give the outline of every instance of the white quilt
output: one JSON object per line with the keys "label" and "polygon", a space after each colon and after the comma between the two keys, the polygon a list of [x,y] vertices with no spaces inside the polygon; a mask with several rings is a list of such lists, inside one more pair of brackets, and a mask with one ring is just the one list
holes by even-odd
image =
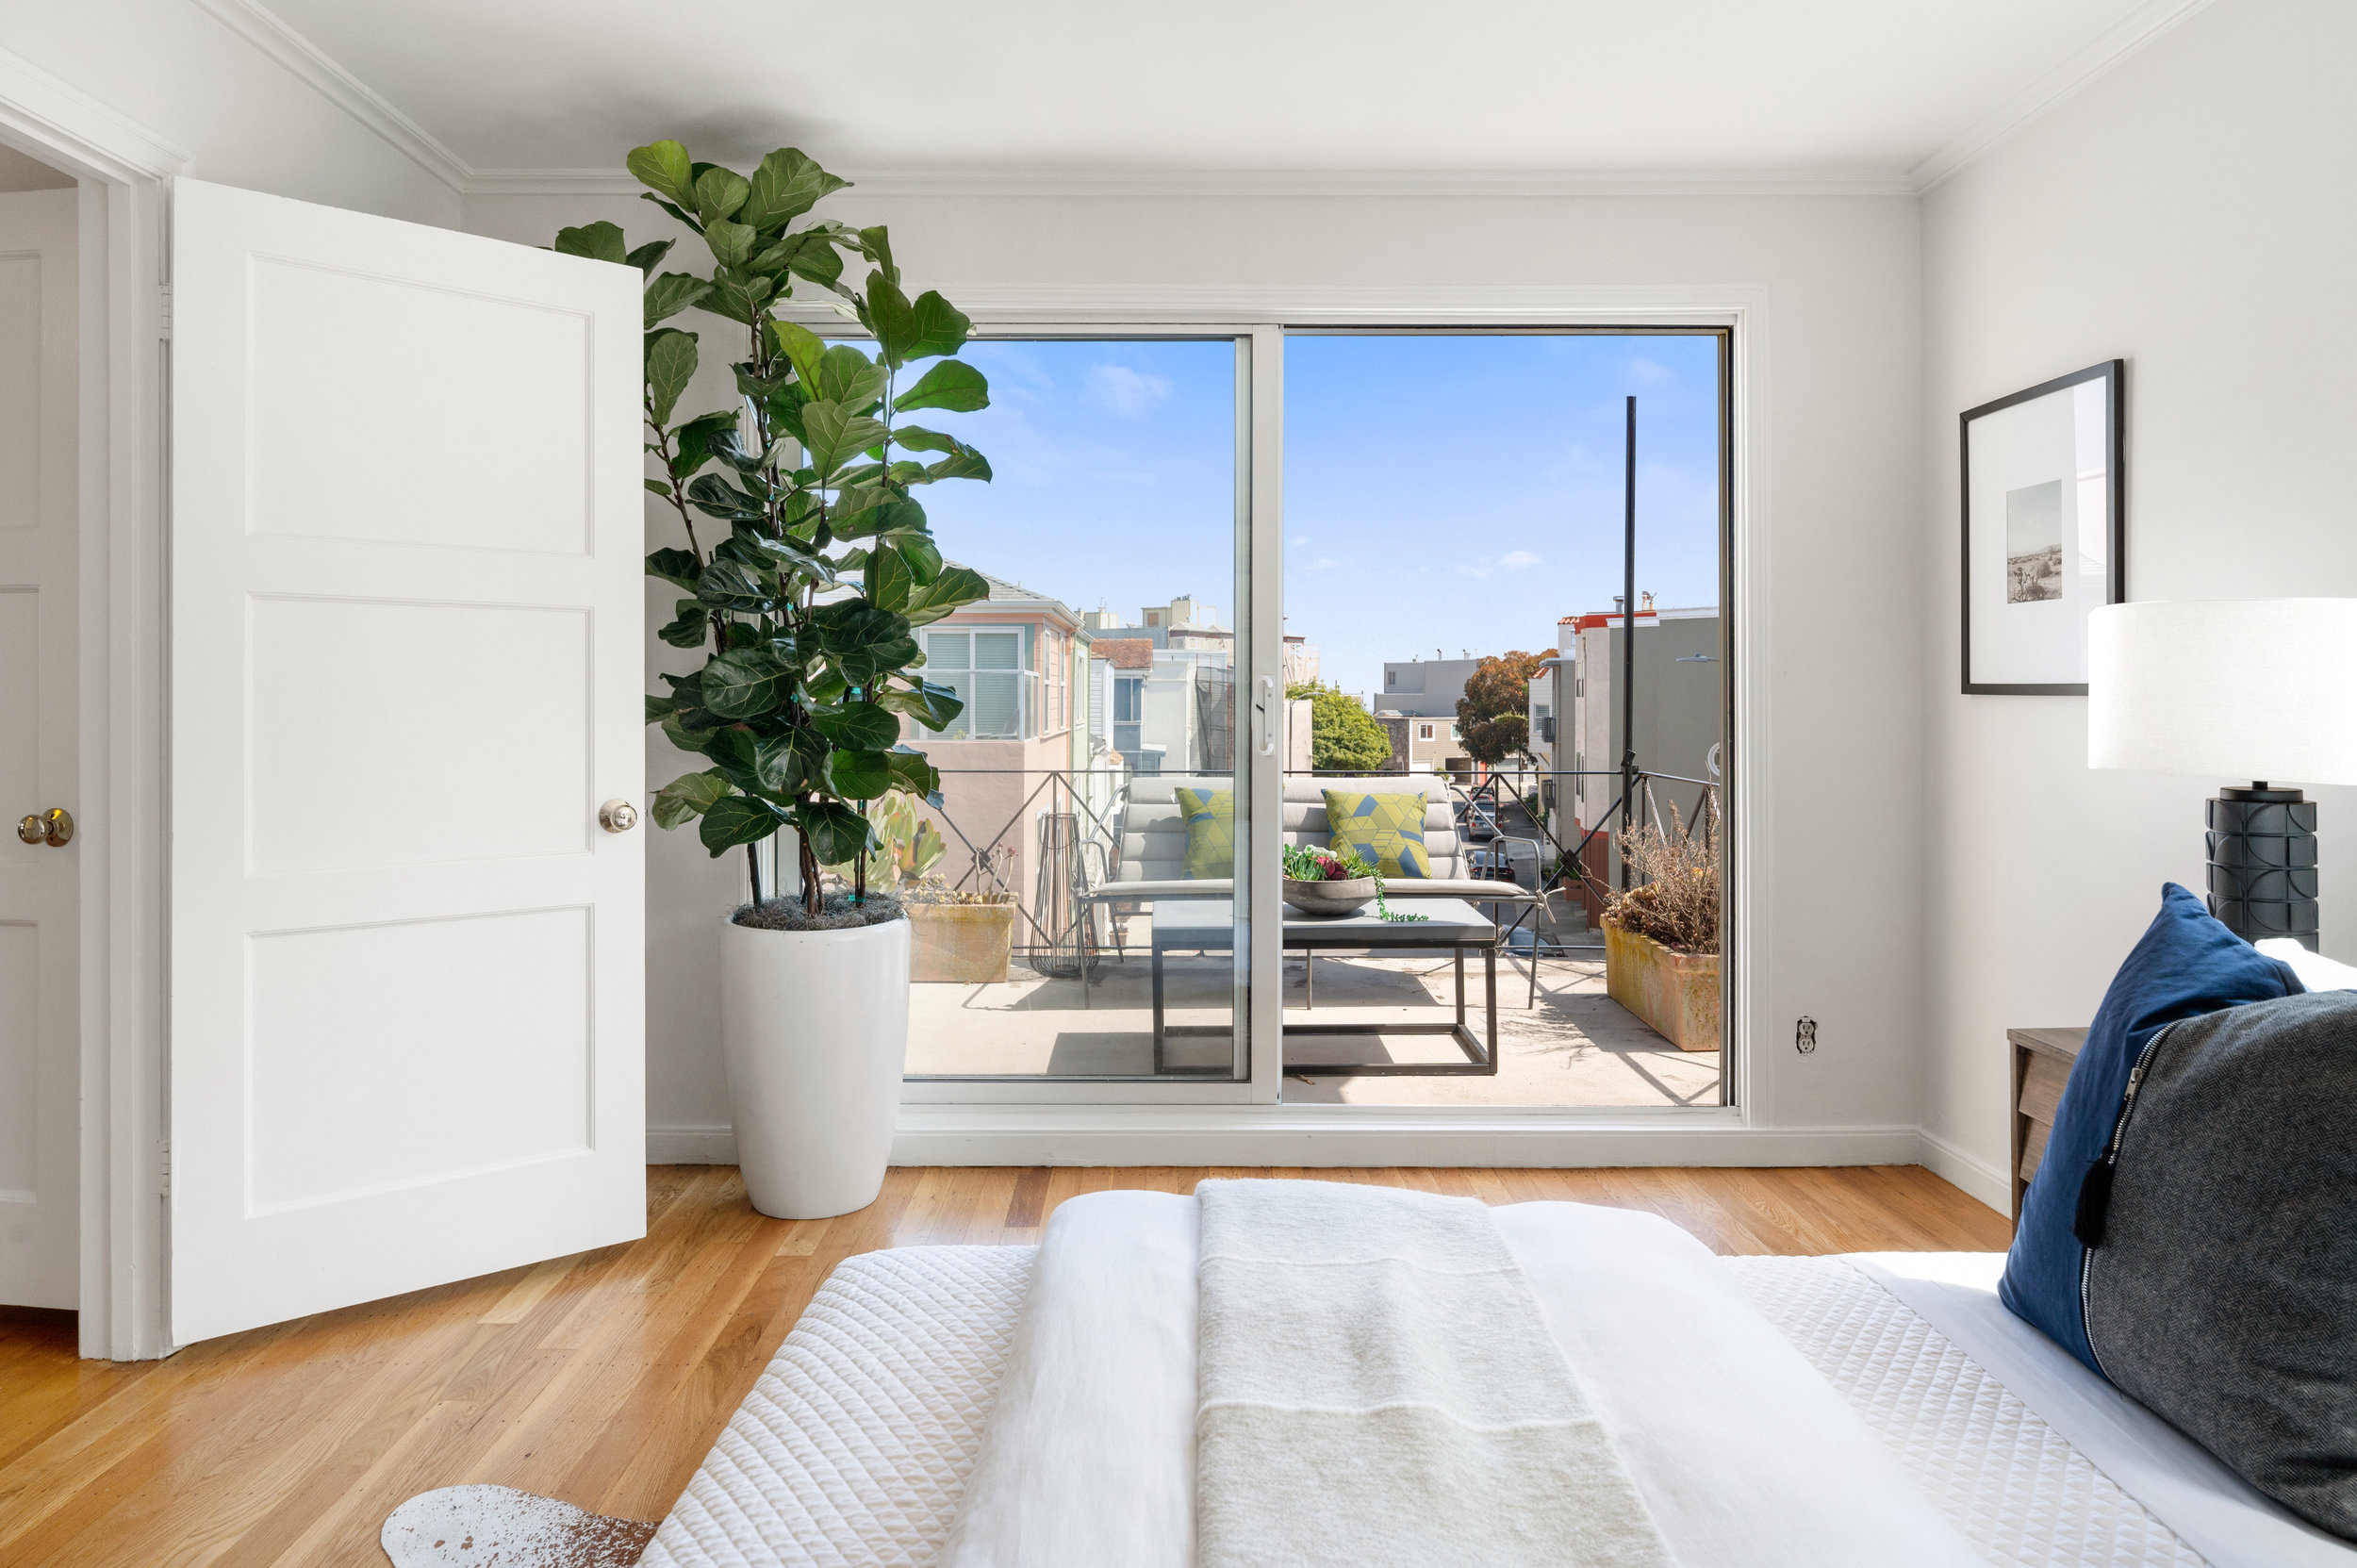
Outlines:
{"label": "white quilt", "polygon": [[[1983,1561],[1851,1408],[1739,1295],[1701,1243],[1654,1215],[1543,1202],[1492,1210],[1498,1232],[1532,1287],[1544,1325],[1613,1439],[1673,1560],[1689,1568],[1942,1568]],[[1150,1303],[1195,1295],[1194,1199],[1108,1192],[1068,1200],[1051,1219],[1000,1398],[946,1561],[955,1568],[1193,1568],[1195,1541],[1162,1500],[1193,1494],[1196,1326]],[[1127,1532],[1140,1497],[1172,1527],[1166,1534]]]}

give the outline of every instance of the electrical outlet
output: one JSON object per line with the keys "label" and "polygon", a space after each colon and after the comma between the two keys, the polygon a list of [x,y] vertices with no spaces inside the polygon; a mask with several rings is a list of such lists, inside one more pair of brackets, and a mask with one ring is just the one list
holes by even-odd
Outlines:
{"label": "electrical outlet", "polygon": [[1799,1053],[1807,1054],[1815,1050],[1817,1043],[1817,1024],[1813,1017],[1803,1015],[1796,1021],[1795,1039],[1795,1048]]}

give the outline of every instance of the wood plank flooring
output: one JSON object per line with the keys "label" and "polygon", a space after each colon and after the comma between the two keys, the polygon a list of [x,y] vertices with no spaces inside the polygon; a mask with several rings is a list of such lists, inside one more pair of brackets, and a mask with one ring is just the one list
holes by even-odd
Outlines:
{"label": "wood plank flooring", "polygon": [[1186,1192],[1204,1175],[1281,1175],[1404,1185],[1504,1202],[1558,1197],[1653,1211],[1725,1254],[2003,1248],[2010,1233],[2004,1219],[1921,1168],[1239,1171],[1166,1168],[896,1168],[876,1205],[832,1221],[780,1222],[753,1213],[733,1167],[651,1168],[648,1237],[639,1242],[201,1344],[160,1362],[110,1364],[75,1360],[73,1314],[0,1309],[0,1562],[14,1568],[306,1567],[383,1564],[376,1536],[389,1510],[416,1492],[464,1482],[498,1482],[561,1497],[600,1513],[660,1519],[823,1279],[847,1255],[897,1246],[1031,1243],[1053,1208],[1077,1193],[1126,1186]]}

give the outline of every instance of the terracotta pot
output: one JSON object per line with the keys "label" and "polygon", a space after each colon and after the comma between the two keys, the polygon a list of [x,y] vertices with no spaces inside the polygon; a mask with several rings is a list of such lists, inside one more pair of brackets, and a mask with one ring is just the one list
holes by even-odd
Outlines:
{"label": "terracotta pot", "polygon": [[991,983],[1007,982],[1015,909],[1012,904],[913,904],[906,906],[912,931],[911,978],[915,982]]}
{"label": "terracotta pot", "polygon": [[1681,953],[1610,921],[1605,921],[1607,996],[1684,1051],[1717,1051],[1721,1046],[1721,994],[1719,955]]}

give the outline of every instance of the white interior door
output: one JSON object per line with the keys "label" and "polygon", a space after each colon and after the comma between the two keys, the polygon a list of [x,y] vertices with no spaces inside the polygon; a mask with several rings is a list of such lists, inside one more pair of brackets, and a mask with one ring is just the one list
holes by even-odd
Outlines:
{"label": "white interior door", "polygon": [[177,1344],[634,1238],[643,1234],[643,831],[603,832],[601,801],[641,802],[640,283],[635,270],[183,179],[173,196],[171,1336]]}
{"label": "white interior door", "polygon": [[0,841],[0,1304],[59,1308],[77,1306],[77,848],[24,842],[13,829],[21,817],[59,809],[77,815],[75,744],[76,191],[69,190],[0,194],[0,811],[10,830]]}

